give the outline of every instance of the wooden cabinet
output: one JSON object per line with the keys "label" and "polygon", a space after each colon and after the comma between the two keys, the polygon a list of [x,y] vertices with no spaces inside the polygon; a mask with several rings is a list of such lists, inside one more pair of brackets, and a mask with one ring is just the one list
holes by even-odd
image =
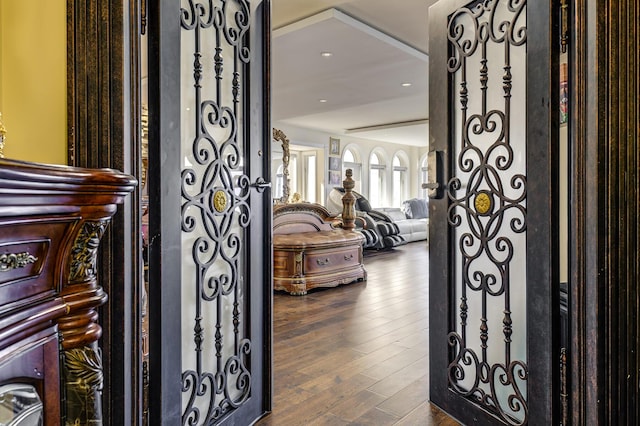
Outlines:
{"label": "wooden cabinet", "polygon": [[93,420],[100,420],[100,393],[102,385],[102,372],[97,341],[101,334],[96,308],[107,301],[107,297],[96,279],[97,260],[96,256],[101,238],[123,198],[135,187],[136,181],[130,176],[106,169],[95,170],[58,166],[40,165],[1,159],[0,164],[0,392],[6,391],[7,398],[0,397],[4,416],[24,405],[18,396],[32,386],[41,400],[46,425],[60,425],[64,422],[86,424]]}

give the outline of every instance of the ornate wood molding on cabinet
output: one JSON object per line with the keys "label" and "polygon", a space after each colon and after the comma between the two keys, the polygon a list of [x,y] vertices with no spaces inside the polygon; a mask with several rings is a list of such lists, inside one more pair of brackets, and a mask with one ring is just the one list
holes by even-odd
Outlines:
{"label": "ornate wood molding on cabinet", "polygon": [[0,164],[0,393],[15,384],[33,387],[41,401],[47,425],[70,424],[101,424],[101,403],[102,371],[100,351],[97,342],[101,335],[97,308],[107,301],[107,295],[96,280],[97,254],[101,238],[117,208],[136,185],[135,178],[110,169],[89,169],[28,163],[1,159]]}

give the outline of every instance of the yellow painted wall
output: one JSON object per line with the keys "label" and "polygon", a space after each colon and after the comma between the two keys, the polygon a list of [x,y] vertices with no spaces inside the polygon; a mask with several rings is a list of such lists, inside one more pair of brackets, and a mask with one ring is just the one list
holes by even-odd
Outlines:
{"label": "yellow painted wall", "polygon": [[7,131],[4,154],[6,158],[45,163],[66,164],[67,146],[67,136],[66,29],[66,0],[0,0],[0,111]]}
{"label": "yellow painted wall", "polygon": [[3,80],[2,75],[3,75],[2,71],[3,67],[3,59],[2,61],[3,56],[2,52],[3,40],[3,20],[2,15],[4,1],[0,0],[0,115],[3,110],[3,84],[2,86]]}

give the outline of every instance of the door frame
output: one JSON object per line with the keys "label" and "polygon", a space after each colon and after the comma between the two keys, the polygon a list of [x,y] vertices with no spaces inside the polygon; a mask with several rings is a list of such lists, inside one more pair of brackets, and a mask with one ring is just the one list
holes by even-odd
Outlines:
{"label": "door frame", "polygon": [[638,143],[640,131],[637,125],[640,91],[637,80],[639,63],[637,53],[640,49],[637,1],[573,0],[569,3],[571,12],[569,73],[570,77],[570,139],[574,152],[572,156],[572,178],[575,184],[571,191],[573,202],[570,226],[575,232],[571,261],[570,313],[574,321],[570,322],[569,407],[570,419],[576,424],[630,424],[638,421],[638,387],[630,384],[638,382],[640,361],[636,354],[640,338],[636,314],[640,308],[637,285],[640,280],[637,245],[640,225],[637,220],[640,203],[638,195],[640,159]]}
{"label": "door frame", "polygon": [[[551,131],[559,126],[559,115],[554,105],[559,105],[558,70],[559,49],[557,28],[558,16],[550,13],[551,0],[534,0],[527,3],[527,28],[537,28],[527,32],[527,148],[527,339],[527,354],[528,374],[527,389],[528,417],[531,424],[558,418],[559,410],[559,333],[559,288],[553,291],[551,283],[559,283],[558,243],[559,239],[558,205],[558,134]],[[450,358],[447,335],[450,325],[456,320],[448,309],[454,302],[447,284],[452,273],[450,255],[446,248],[447,255],[430,257],[430,396],[433,403],[466,423],[495,421],[495,417],[465,400],[454,407],[456,396],[448,388],[447,368]],[[446,27],[449,13],[471,2],[467,0],[442,0],[430,8],[430,94],[431,150],[443,151],[446,159],[451,156],[448,145],[450,124],[438,127],[432,123],[452,123],[448,108],[437,108],[442,99],[452,99],[446,63],[447,55],[435,52],[449,52]],[[441,199],[430,199],[430,247],[433,254],[450,246],[453,236],[448,226],[439,228],[436,224],[448,224],[448,200],[445,194]],[[446,184],[453,169],[453,159],[449,158],[442,163],[443,178],[439,183]],[[544,149],[534,148],[534,142],[544,141]],[[534,163],[542,167],[531,167]]]}
{"label": "door frame", "polygon": [[[607,127],[611,114],[607,100],[610,89],[601,78],[606,74],[608,56],[616,46],[607,46],[610,30],[620,31],[617,21],[609,19],[608,10],[613,6],[606,0],[569,1],[572,12],[570,47],[582,55],[570,55],[571,119],[570,130],[572,173],[570,227],[572,231],[571,263],[570,314],[571,353],[569,369],[570,412],[575,424],[602,424],[609,406],[606,370],[608,360],[604,344],[604,331],[611,308],[606,301],[606,290],[617,285],[604,274],[607,260],[607,244],[616,242],[616,235],[610,243],[606,228],[607,184]],[[67,0],[68,56],[68,144],[71,153],[85,152],[95,154],[98,149],[110,154],[84,160],[70,154],[69,165],[116,168],[139,177],[139,118],[134,112],[139,110],[139,90],[136,77],[127,82],[127,76],[137,76],[139,9],[144,0]],[[102,342],[105,368],[104,413],[105,424],[139,424],[141,416],[141,375],[139,339],[138,306],[140,299],[140,267],[136,258],[126,256],[138,250],[109,246],[108,235],[103,238],[98,279],[111,298],[103,311],[118,303],[121,311],[101,319],[105,335],[122,333],[117,341]],[[138,190],[127,199],[133,206],[119,211],[108,230],[132,237],[129,242],[134,245],[139,232]],[[91,50],[76,47],[73,40],[84,42],[91,35]],[[100,107],[88,103],[87,99],[100,100]],[[121,267],[120,259],[131,265],[127,270]],[[104,22],[96,19],[98,9],[103,18],[108,16]],[[76,4],[83,13],[72,12]],[[108,20],[109,32],[105,26],[97,27]],[[627,94],[627,99],[638,102]]]}
{"label": "door frame", "polygon": [[[159,186],[148,184],[149,200],[159,200],[159,205],[149,209],[149,279],[159,291],[150,291],[148,296],[149,304],[149,419],[159,419],[161,425],[173,425],[182,424],[181,393],[174,390],[182,381],[181,354],[179,350],[167,351],[162,349],[172,347],[181,337],[181,306],[174,301],[181,301],[181,286],[174,283],[181,283],[180,263],[175,260],[181,258],[181,228],[175,225],[181,223],[181,193],[163,190],[167,180],[165,176],[180,176],[180,137],[180,126],[174,119],[180,116],[180,102],[176,101],[176,94],[180,94],[180,67],[170,67],[180,55],[180,21],[175,13],[166,13],[177,4],[170,0],[160,0],[154,5],[149,5],[147,13],[148,25],[148,105],[158,105],[158,111],[149,111],[149,141],[160,141],[159,146],[149,142],[149,168],[147,175],[150,182],[160,182]],[[174,383],[174,389],[164,388],[163,383]],[[176,123],[170,127],[162,123]],[[160,383],[160,386],[151,386],[151,383]],[[163,309],[170,306],[170,310]]]}
{"label": "door frame", "polygon": [[[139,72],[141,7],[138,0],[67,0],[67,161],[69,165],[90,168],[112,168],[140,178],[140,113],[140,83]],[[103,403],[102,411],[104,424],[119,424],[136,425],[142,422],[142,376],[141,319],[142,277],[140,189],[139,185],[118,210],[102,239],[97,275],[98,281],[109,296],[107,304],[100,309],[100,321],[103,332],[100,342],[104,370]]]}

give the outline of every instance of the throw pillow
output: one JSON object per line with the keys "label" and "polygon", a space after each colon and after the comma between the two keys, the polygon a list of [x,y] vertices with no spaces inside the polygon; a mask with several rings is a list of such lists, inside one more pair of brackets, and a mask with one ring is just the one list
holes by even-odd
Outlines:
{"label": "throw pillow", "polygon": [[411,219],[413,218],[413,214],[411,209],[411,205],[410,201],[404,201],[402,204],[401,210],[405,215],[407,219]]}
{"label": "throw pillow", "polygon": [[415,198],[415,199],[410,200],[410,208],[412,213],[412,217],[415,219],[428,218],[428,205],[426,199],[419,199]]}

